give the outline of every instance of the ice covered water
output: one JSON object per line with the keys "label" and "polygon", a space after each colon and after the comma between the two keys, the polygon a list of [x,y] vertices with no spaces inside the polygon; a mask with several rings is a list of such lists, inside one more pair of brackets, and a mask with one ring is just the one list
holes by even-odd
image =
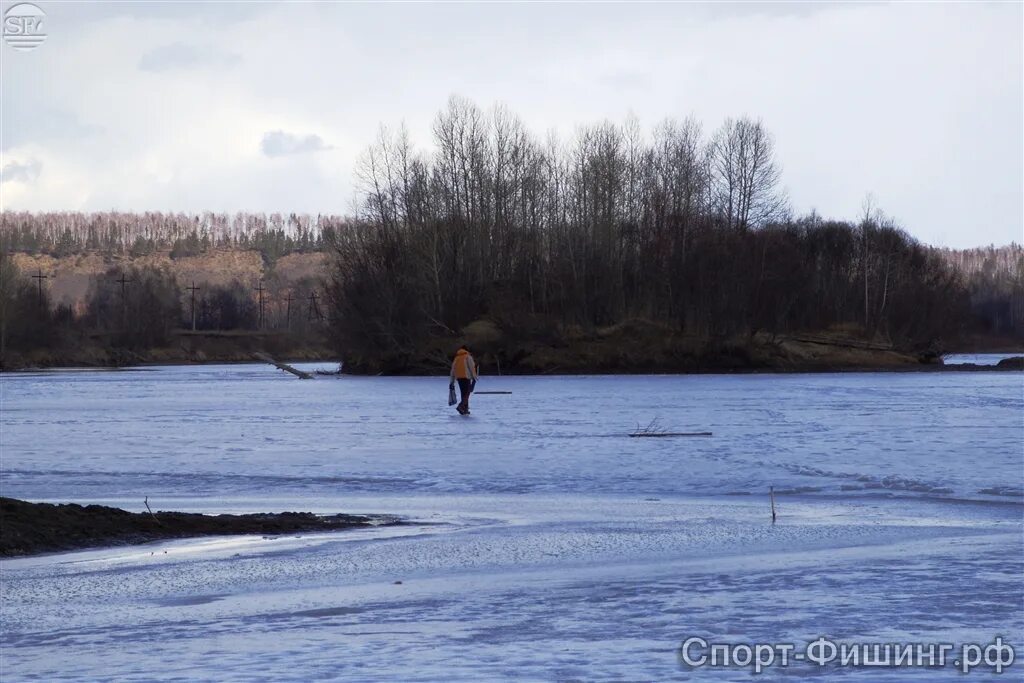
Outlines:
{"label": "ice covered water", "polygon": [[949,354],[943,357],[944,363],[948,365],[966,364],[983,365],[996,365],[1001,361],[1005,359],[1021,356],[1021,353],[983,353],[979,354]]}
{"label": "ice covered water", "polygon": [[[245,365],[4,376],[4,485],[9,494],[39,500],[136,500],[142,493],[157,501],[197,498],[196,504],[218,506],[220,499],[279,497],[299,503],[307,498],[347,499],[353,493],[420,495],[426,493],[648,493],[686,495],[764,495],[768,489],[835,494],[872,491],[1021,501],[1022,375],[1018,373],[908,374],[722,375],[617,377],[484,377],[478,389],[513,393],[473,397],[473,415],[464,419],[446,405],[447,383],[444,378],[351,378],[302,381],[268,366]],[[626,435],[656,419],[665,431],[712,431],[712,437],[633,439]]]}
{"label": "ice covered water", "polygon": [[[1024,627],[1024,544],[1020,517],[1024,505],[1024,384],[1020,373],[951,373],[605,377],[485,377],[478,388],[512,394],[474,396],[472,417],[459,417],[448,405],[444,378],[324,378],[303,382],[267,366],[208,366],[121,371],[3,376],[2,495],[34,500],[99,502],[141,511],[146,495],[155,508],[224,512],[290,510],[399,513],[418,523],[408,527],[273,539],[208,539],[3,561],[3,677],[82,680],[129,678],[233,679],[484,680],[496,678],[734,680],[748,669],[681,669],[675,650],[688,635],[733,642],[805,642],[823,635],[854,642],[989,641],[999,634],[1021,644]],[[767,671],[764,678],[845,675],[873,681],[960,677],[957,671],[809,668]],[[668,432],[711,431],[711,437],[629,438],[628,433],[655,420]],[[780,521],[769,523],[768,487],[776,491]]]}

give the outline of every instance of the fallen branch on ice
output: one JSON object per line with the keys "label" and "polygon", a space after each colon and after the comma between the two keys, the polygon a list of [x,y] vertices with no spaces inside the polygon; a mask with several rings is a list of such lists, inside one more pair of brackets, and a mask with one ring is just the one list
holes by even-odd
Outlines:
{"label": "fallen branch on ice", "polygon": [[268,354],[263,352],[254,352],[254,357],[274,365],[280,369],[290,373],[302,379],[313,379],[315,376],[311,373],[299,370],[285,363],[277,361]]}
{"label": "fallen branch on ice", "polygon": [[628,434],[629,437],[640,438],[688,437],[697,436],[712,436],[712,433],[707,431],[695,432],[669,432],[666,428],[662,427],[659,419],[655,418],[649,422],[646,426],[641,427],[639,423],[634,431]]}

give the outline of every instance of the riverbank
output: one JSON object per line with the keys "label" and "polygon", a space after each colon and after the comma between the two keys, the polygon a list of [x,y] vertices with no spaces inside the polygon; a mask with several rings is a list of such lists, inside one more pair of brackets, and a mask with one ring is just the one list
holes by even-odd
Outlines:
{"label": "riverbank", "polygon": [[102,336],[80,338],[55,347],[26,350],[6,350],[0,357],[0,372],[52,368],[114,368],[131,366],[253,362],[257,353],[268,353],[276,358],[291,361],[318,361],[334,359],[334,354],[318,334],[303,335],[269,331],[191,331],[179,330],[174,333],[166,345],[145,349],[118,346]]}
{"label": "riverbank", "polygon": [[95,505],[33,503],[11,498],[0,498],[0,557],[16,557],[105,546],[133,545],[162,540],[208,536],[257,534],[266,536],[307,532],[320,532],[399,524],[397,518],[391,517],[341,514],[321,516],[308,512],[290,512],[235,515],[211,515],[163,511],[134,513],[118,508]]}
{"label": "riverbank", "polygon": [[[528,368],[501,366],[487,363],[486,357],[480,365],[482,375],[500,374],[514,376],[577,375],[629,375],[718,374],[888,372],[1000,372],[1024,370],[1024,352],[1019,356],[1014,356],[991,364],[965,363],[948,364],[938,361],[923,362],[910,356],[900,362],[892,362],[887,357],[878,362],[862,359],[854,363],[844,364],[833,359],[809,363],[793,362],[745,366],[732,363],[687,364],[639,368],[598,366],[582,364],[556,366],[549,370],[538,371]],[[103,371],[128,368],[200,365],[263,364],[268,362],[253,353],[242,353],[214,356],[189,356],[129,354],[113,354],[104,362],[97,362],[95,356],[77,356],[63,357],[53,362],[47,357],[20,358],[13,366],[0,367],[0,373],[23,372],[87,370]],[[332,375],[434,376],[446,374],[444,368],[419,367],[393,372],[368,372],[346,366],[339,372],[332,370]],[[274,359],[287,363],[320,362],[331,365],[343,365],[341,361],[326,352],[309,351],[278,356]]]}
{"label": "riverbank", "polygon": [[[509,332],[484,319],[468,325],[460,334],[428,338],[401,352],[376,349],[345,355],[345,372],[366,375],[430,375],[447,373],[452,353],[460,344],[467,343],[485,374],[540,375],[781,373],[945,370],[940,348],[901,348],[888,341],[866,335],[854,325],[820,331],[777,335],[764,332],[726,336],[691,335],[649,320],[635,319],[600,329],[562,328],[541,333]],[[995,368],[980,366],[958,366],[955,371],[988,370]],[[1017,347],[1024,356],[1024,340]]]}
{"label": "riverbank", "polygon": [[[613,326],[587,331],[575,327],[542,334],[512,335],[483,320],[467,326],[460,335],[429,337],[402,353],[379,350],[346,353],[342,359],[322,333],[303,335],[272,331],[176,331],[167,345],[146,350],[119,347],[100,337],[89,337],[55,348],[42,348],[24,352],[9,350],[0,357],[0,372],[57,368],[105,368],[216,363],[262,362],[264,354],[287,362],[320,361],[344,364],[346,374],[404,376],[447,374],[452,353],[461,343],[468,343],[484,375],[547,375],[781,373],[891,371],[984,371],[1018,369],[1024,366],[944,365],[939,351],[902,349],[886,341],[867,337],[850,328],[782,335],[763,333],[717,337],[687,334],[646,320],[631,320]],[[1024,342],[1001,339],[999,348],[1024,355]],[[975,339],[978,353],[988,351],[983,339]],[[974,347],[958,347],[959,352],[971,353]]]}

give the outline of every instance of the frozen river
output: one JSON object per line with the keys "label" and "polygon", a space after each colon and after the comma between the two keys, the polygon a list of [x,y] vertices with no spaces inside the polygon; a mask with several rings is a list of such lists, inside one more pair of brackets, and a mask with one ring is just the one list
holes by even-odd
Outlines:
{"label": "frozen river", "polygon": [[[679,646],[690,636],[716,643],[807,643],[824,636],[840,643],[990,643],[999,635],[1024,655],[1024,374],[1008,372],[616,377],[485,377],[477,389],[512,393],[476,396],[468,419],[447,408],[444,378],[326,378],[302,382],[269,366],[243,365],[3,375],[0,445],[1,494],[37,501],[104,503],[140,512],[146,496],[155,509],[230,512],[293,510],[400,513],[417,523],[406,527],[287,538],[209,539],[1,561],[0,677],[6,680],[746,680],[752,667],[689,667],[679,659]],[[959,670],[792,664],[767,668],[762,679],[961,680]],[[627,433],[656,419],[668,432],[712,432],[706,437],[629,438]],[[775,487],[779,519],[770,524],[768,487]],[[982,664],[967,679],[996,677]]]}

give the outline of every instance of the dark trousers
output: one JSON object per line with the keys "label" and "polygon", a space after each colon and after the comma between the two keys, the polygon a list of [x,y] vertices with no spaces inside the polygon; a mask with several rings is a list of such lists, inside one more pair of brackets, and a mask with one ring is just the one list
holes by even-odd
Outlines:
{"label": "dark trousers", "polygon": [[472,384],[470,379],[459,378],[457,381],[459,386],[461,397],[461,401],[460,405],[468,407]]}

